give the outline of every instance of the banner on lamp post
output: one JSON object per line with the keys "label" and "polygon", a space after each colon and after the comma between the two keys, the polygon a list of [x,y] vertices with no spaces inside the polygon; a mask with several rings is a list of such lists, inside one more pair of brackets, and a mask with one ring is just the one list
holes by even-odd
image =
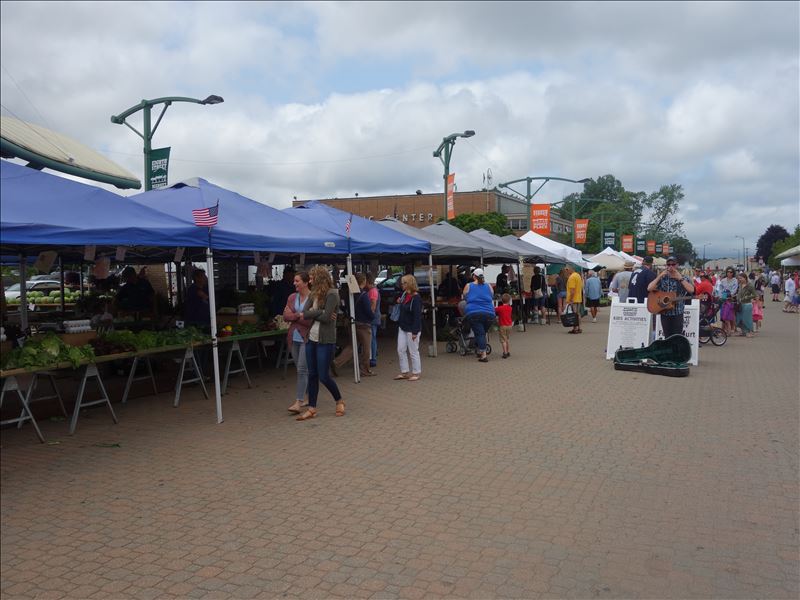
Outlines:
{"label": "banner on lamp post", "polygon": [[603,246],[608,247],[615,248],[616,244],[616,231],[612,229],[603,229]]}
{"label": "banner on lamp post", "polygon": [[634,235],[621,235],[621,241],[622,251],[630,254],[634,252]]}
{"label": "banner on lamp post", "polygon": [[574,227],[575,241],[576,244],[582,244],[586,243],[589,219],[576,219],[574,223]]}
{"label": "banner on lamp post", "polygon": [[170,147],[156,149],[150,150],[150,185],[151,189],[155,189],[167,187],[168,183],[168,167],[170,151]]}
{"label": "banner on lamp post", "polygon": [[670,255],[671,253],[671,247],[669,243],[670,242],[663,242],[663,248],[662,246],[663,254],[666,255]]}
{"label": "banner on lamp post", "polygon": [[447,200],[447,220],[453,219],[456,217],[454,205],[455,174],[456,173],[449,173],[447,179],[447,192],[446,196]]}
{"label": "banner on lamp post", "polygon": [[663,254],[663,244],[658,242],[656,242],[655,248],[655,252],[658,256],[659,255]]}
{"label": "banner on lamp post", "polygon": [[647,253],[650,254],[655,254],[656,250],[656,244],[655,240],[647,240]]}
{"label": "banner on lamp post", "polygon": [[636,240],[636,253],[639,255],[643,255],[646,251],[646,240],[638,238]]}
{"label": "banner on lamp post", "polygon": [[544,236],[549,236],[551,231],[550,224],[550,204],[533,204],[531,207],[531,221],[529,225],[531,231]]}

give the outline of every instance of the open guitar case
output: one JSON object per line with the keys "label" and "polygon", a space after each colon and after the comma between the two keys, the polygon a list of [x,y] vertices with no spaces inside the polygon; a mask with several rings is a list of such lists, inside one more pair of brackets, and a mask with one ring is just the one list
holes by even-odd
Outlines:
{"label": "open guitar case", "polygon": [[688,362],[691,357],[691,345],[688,339],[681,335],[673,335],[666,339],[656,340],[647,347],[623,349],[616,351],[614,358],[614,366],[615,370],[635,371],[675,377],[685,377],[689,375],[689,367]]}

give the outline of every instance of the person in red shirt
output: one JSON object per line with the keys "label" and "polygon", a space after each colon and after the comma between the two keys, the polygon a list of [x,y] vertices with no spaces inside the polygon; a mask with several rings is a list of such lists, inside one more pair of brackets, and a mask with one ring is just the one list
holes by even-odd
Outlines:
{"label": "person in red shirt", "polygon": [[511,298],[508,293],[504,293],[501,298],[503,303],[495,308],[495,312],[498,317],[499,331],[499,335],[503,351],[502,358],[508,358],[510,354],[509,338],[513,323],[512,314]]}
{"label": "person in red shirt", "polygon": [[707,274],[703,273],[700,277],[700,282],[695,284],[695,297],[701,300],[711,300],[713,296],[713,287]]}

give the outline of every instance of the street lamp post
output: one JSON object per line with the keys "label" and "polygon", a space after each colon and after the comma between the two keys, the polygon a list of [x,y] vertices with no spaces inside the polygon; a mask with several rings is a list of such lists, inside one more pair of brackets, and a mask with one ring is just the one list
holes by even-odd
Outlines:
{"label": "street lamp post", "polygon": [[[505,188],[517,192],[509,186],[520,182],[525,181],[527,185],[527,190],[525,196],[526,201],[527,227],[530,228],[531,216],[531,199],[546,185],[548,181],[553,180],[584,184],[594,181],[590,178],[586,178],[579,180],[548,176],[544,177],[538,177],[527,177],[499,184],[498,188]],[[531,194],[531,182],[537,180],[543,181],[540,186]],[[573,232],[574,230],[574,213],[573,215]],[[573,246],[574,244],[574,232],[573,234]]]}
{"label": "street lamp post", "polygon": [[707,268],[706,267],[706,252],[705,250],[707,246],[711,246],[713,244],[709,243],[704,243],[703,246],[703,269]]}
{"label": "street lamp post", "polygon": [[439,146],[433,153],[433,157],[440,158],[443,164],[444,168],[444,220],[448,221],[447,198],[447,182],[450,171],[449,171],[452,152],[456,139],[460,137],[467,138],[474,136],[475,130],[466,130],[462,133],[453,133],[443,138],[442,142]]}
{"label": "street lamp post", "polygon": [[[579,208],[576,208],[576,201],[571,199],[571,222],[572,220],[571,232],[572,246],[575,247],[575,219],[577,211],[582,209],[591,202],[607,202],[609,201],[599,198],[587,198],[581,203]],[[567,201],[566,199],[549,205],[552,207],[560,205]]]}
{"label": "street lamp post", "polygon": [[745,238],[742,236],[736,235],[735,237],[742,240],[742,264],[745,271],[747,270],[747,259],[745,245]]}
{"label": "street lamp post", "polygon": [[[168,107],[174,102],[185,102],[206,105],[220,104],[224,101],[222,97],[215,95],[211,95],[203,100],[185,97],[165,97],[152,100],[143,100],[138,104],[117,115],[111,115],[111,122],[117,124],[124,124],[142,138],[144,142],[144,161],[145,191],[151,190],[152,163],[150,159],[152,148],[152,138]],[[143,132],[139,132],[126,121],[127,117],[141,110],[143,111]],[[159,104],[164,105],[155,125],[151,129],[151,108]]]}

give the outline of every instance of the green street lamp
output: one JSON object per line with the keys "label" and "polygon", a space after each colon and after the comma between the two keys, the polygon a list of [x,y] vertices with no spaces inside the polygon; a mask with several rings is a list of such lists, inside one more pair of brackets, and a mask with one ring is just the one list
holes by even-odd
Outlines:
{"label": "green street lamp", "polygon": [[742,252],[741,256],[742,260],[742,264],[745,271],[747,270],[747,254],[745,246],[745,238],[742,236],[736,235],[733,237],[735,237],[742,240]]}
{"label": "green street lamp", "polygon": [[[142,138],[144,142],[144,159],[145,191],[151,190],[152,163],[151,165],[152,138],[168,107],[174,102],[185,102],[206,105],[220,104],[224,101],[222,97],[215,95],[211,95],[203,100],[185,97],[165,97],[152,100],[143,100],[138,104],[117,115],[111,116],[111,122],[117,124],[124,124]],[[143,133],[139,132],[126,121],[128,117],[141,110],[143,111]],[[159,104],[164,105],[155,125],[151,129],[151,108]]]}
{"label": "green street lamp", "polygon": [[[605,203],[609,202],[607,200],[600,198],[586,198],[580,205],[580,207],[576,209],[576,200],[570,199],[571,211],[571,219],[572,223],[571,232],[572,246],[575,247],[575,221],[576,213],[592,202]],[[564,200],[550,204],[551,207],[564,204],[568,200],[564,198]]]}
{"label": "green street lamp", "polygon": [[[506,188],[517,193],[514,189],[509,186],[524,181],[527,183],[527,191],[525,195],[527,215],[527,227],[530,228],[531,214],[531,199],[551,180],[562,181],[583,184],[593,182],[592,178],[585,178],[580,180],[576,180],[558,177],[549,176],[545,177],[527,177],[499,184],[499,188]],[[541,185],[531,194],[531,181],[542,181]],[[573,219],[573,230],[574,228],[574,217]],[[573,246],[574,244],[574,233],[573,235]]]}
{"label": "green street lamp", "polygon": [[433,153],[433,157],[440,158],[444,166],[444,220],[448,221],[447,200],[447,182],[450,171],[450,163],[452,152],[456,139],[460,137],[464,138],[468,138],[475,135],[475,131],[471,130],[467,130],[462,133],[453,133],[443,138],[442,142],[439,146]]}

